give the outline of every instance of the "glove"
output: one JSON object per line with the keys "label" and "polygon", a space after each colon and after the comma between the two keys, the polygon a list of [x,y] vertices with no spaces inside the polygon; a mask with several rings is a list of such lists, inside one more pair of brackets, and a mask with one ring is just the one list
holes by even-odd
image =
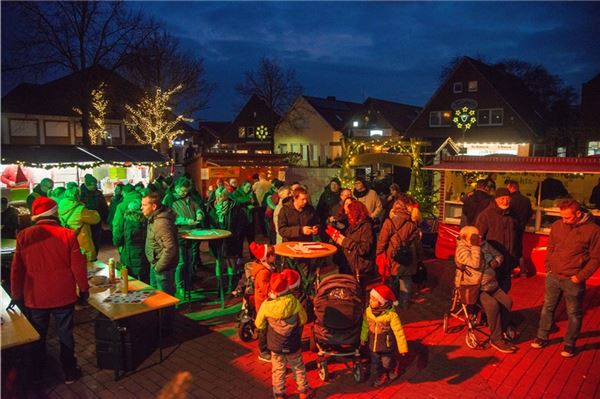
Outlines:
{"label": "glove", "polygon": [[391,275],[391,265],[387,256],[385,253],[382,253],[376,257],[376,262],[378,273],[381,277],[383,281],[387,280]]}
{"label": "glove", "polygon": [[82,302],[87,302],[87,301],[89,298],[89,291],[84,291],[86,292],[80,292],[79,295],[79,300]]}
{"label": "glove", "polygon": [[21,299],[11,299],[10,303],[9,304],[6,309],[7,310],[12,310],[16,305],[19,309],[23,308],[23,300]]}

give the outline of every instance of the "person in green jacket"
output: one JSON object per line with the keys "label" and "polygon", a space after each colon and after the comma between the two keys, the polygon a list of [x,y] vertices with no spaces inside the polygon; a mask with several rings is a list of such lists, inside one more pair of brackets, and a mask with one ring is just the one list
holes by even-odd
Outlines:
{"label": "person in green jacket", "polygon": [[[173,190],[165,195],[163,199],[163,204],[172,210],[176,216],[175,223],[178,229],[186,228],[187,229],[196,228],[204,226],[205,220],[205,213],[200,204],[195,201],[190,194],[193,187],[193,183],[183,175],[175,181]],[[178,296],[184,298],[186,287],[189,291],[192,287],[192,277],[194,276],[199,260],[199,242],[195,240],[187,240],[179,237],[179,258],[177,268],[175,274],[175,282]]]}
{"label": "person in green jacket", "polygon": [[97,260],[97,251],[93,243],[91,226],[100,222],[100,216],[98,212],[93,210],[87,209],[84,204],[80,201],[80,194],[78,186],[75,182],[68,182],[66,188],[64,196],[58,206],[59,219],[62,225],[75,230],[82,253],[86,256],[88,260],[93,261]]}
{"label": "person in green jacket", "polygon": [[377,377],[373,385],[375,387],[380,387],[394,380],[399,376],[396,364],[396,353],[400,353],[403,357],[408,351],[407,342],[400,319],[395,308],[397,302],[394,294],[388,286],[382,284],[373,288],[370,293],[369,304],[364,314],[360,339],[362,344],[368,344],[371,355],[371,363],[376,366]]}
{"label": "person in green jacket", "polygon": [[145,245],[147,230],[147,220],[144,216],[141,210],[141,198],[136,197],[129,201],[127,208],[118,224],[113,225],[113,244],[119,248],[120,258],[120,263],[126,266],[129,274],[135,278],[148,284],[150,283],[149,274],[149,264],[145,254]]}
{"label": "person in green jacket", "polygon": [[43,178],[38,185],[34,186],[32,193],[28,196],[26,200],[28,209],[31,211],[33,202],[36,198],[40,196],[49,197],[50,192],[54,186],[54,181],[49,178]]}
{"label": "person in green jacket", "polygon": [[247,223],[244,230],[242,239],[245,238],[248,244],[248,245],[255,240],[255,226],[253,218],[254,211],[253,210],[256,204],[257,204],[256,199],[252,190],[252,186],[250,181],[246,181],[230,194],[229,198],[231,199],[243,210],[247,220]]}
{"label": "person in green jacket", "polygon": [[[113,231],[123,224],[124,215],[128,208],[130,202],[137,199],[141,200],[142,196],[139,192],[135,191],[133,186],[129,184],[124,185],[122,189],[123,197],[119,204],[116,206],[114,214],[112,220],[111,227]],[[118,246],[114,241],[113,237],[113,245]]]}

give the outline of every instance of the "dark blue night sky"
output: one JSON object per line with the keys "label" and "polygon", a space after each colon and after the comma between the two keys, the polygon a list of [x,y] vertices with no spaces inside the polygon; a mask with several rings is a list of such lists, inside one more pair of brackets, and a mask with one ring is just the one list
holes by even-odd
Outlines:
{"label": "dark blue night sky", "polygon": [[131,2],[130,7],[139,7],[165,24],[166,28],[182,42],[183,48],[204,58],[207,80],[217,86],[209,101],[209,107],[198,116],[205,120],[231,120],[241,103],[233,87],[243,79],[244,71],[255,68],[259,59],[265,56],[278,59],[283,65],[293,67],[306,95],[321,96],[335,96],[339,99],[361,102],[369,96],[421,106],[433,95],[440,82],[440,71],[453,57],[464,55],[483,58],[487,63],[515,57],[534,64],[541,64],[579,91],[582,83],[591,79],[600,72],[600,3],[586,2],[569,3],[559,2]]}
{"label": "dark blue night sky", "polygon": [[166,3],[157,2],[145,4],[144,9],[166,22],[170,31],[182,40],[184,46],[204,57],[208,79],[218,85],[202,118],[210,119],[230,119],[238,101],[233,86],[242,80],[244,71],[255,67],[261,56],[276,57],[284,65],[293,67],[307,95],[320,96],[334,95],[339,99],[361,102],[368,96],[423,106],[438,87],[440,71],[453,57],[463,55],[480,56],[489,63],[510,57],[541,64],[580,92],[581,84],[600,72],[600,3],[514,2],[243,2]]}

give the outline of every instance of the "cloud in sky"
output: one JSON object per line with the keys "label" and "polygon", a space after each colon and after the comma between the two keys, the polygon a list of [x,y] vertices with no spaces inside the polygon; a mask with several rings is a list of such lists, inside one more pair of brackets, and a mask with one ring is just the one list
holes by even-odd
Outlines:
{"label": "cloud in sky", "polygon": [[440,71],[453,57],[467,55],[493,62],[508,58],[516,58],[535,64],[541,64],[576,89],[600,72],[600,52],[597,47],[600,34],[600,3],[590,2],[130,2],[131,7],[139,7],[165,24],[166,29],[181,40],[183,48],[191,54],[204,58],[208,80],[218,86],[210,99],[209,108],[199,116],[203,119],[233,119],[235,105],[241,104],[233,87],[243,79],[244,71],[254,69],[262,56],[276,58],[287,67],[293,67],[307,95],[322,96],[333,95],[345,100],[362,101],[368,96],[423,106],[438,87]]}

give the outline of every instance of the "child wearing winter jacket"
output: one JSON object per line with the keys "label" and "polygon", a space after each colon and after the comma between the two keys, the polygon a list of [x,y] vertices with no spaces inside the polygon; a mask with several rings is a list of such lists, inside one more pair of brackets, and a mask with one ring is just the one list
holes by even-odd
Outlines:
{"label": "child wearing winter jacket", "polygon": [[267,347],[271,352],[272,374],[273,394],[276,399],[286,398],[285,387],[286,365],[290,366],[299,391],[299,398],[304,399],[312,398],[313,392],[307,382],[305,366],[302,358],[301,347],[301,326],[307,322],[307,315],[300,303],[290,292],[286,277],[278,273],[272,273],[270,281],[270,300],[263,302],[258,312],[255,323],[258,330],[264,330],[268,325],[267,334]]}
{"label": "child wearing winter jacket", "polygon": [[382,284],[375,287],[370,291],[369,305],[366,310],[363,319],[360,339],[362,344],[368,344],[371,355],[371,362],[375,365],[377,376],[373,386],[380,387],[398,378],[396,352],[403,356],[409,351],[401,322],[395,308],[397,302],[394,294],[388,286]]}
{"label": "child wearing winter jacket", "polygon": [[[266,244],[259,244],[253,241],[248,248],[255,258],[255,262],[251,262],[250,269],[250,274],[252,278],[254,291],[254,303],[256,312],[258,312],[264,301],[268,299],[270,278],[275,268],[274,264],[275,260],[275,253],[274,246]],[[269,362],[271,361],[271,355],[267,348],[267,343],[266,330],[258,330],[259,360]]]}

